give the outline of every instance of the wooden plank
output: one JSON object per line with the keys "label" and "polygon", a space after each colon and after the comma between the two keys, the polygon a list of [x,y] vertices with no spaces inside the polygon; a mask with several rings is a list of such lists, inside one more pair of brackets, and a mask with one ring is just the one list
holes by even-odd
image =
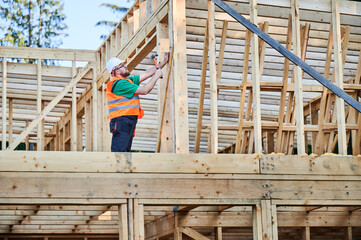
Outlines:
{"label": "wooden plank", "polygon": [[256,204],[255,206],[252,206],[252,221],[253,235],[253,239],[256,240],[261,240],[262,238],[262,221],[261,212],[261,208],[260,204]]}
{"label": "wooden plank", "polygon": [[144,205],[140,204],[139,205],[139,240],[144,240],[145,238],[145,234],[144,217]]}
{"label": "wooden plank", "polygon": [[188,111],[188,98],[187,75],[187,67],[186,44],[186,27],[184,23],[186,21],[185,12],[186,7],[185,0],[175,0],[172,7],[173,17],[173,25],[174,57],[174,67],[173,71],[174,77],[178,81],[174,81],[175,111],[175,136],[176,153],[189,153],[189,134]]}
{"label": "wooden plank", "polygon": [[0,46],[0,57],[4,57],[26,59],[37,59],[42,58],[40,59],[55,60],[68,60],[89,61],[94,61],[96,57],[96,51],[92,50],[74,49],[67,49],[45,48],[19,47],[10,47]]}
{"label": "wooden plank", "polygon": [[240,103],[238,121],[238,128],[237,135],[235,152],[236,154],[240,153],[241,149],[241,144],[242,132],[244,116],[244,110],[247,86],[247,80],[249,61],[250,44],[251,36],[251,32],[248,30],[246,30],[245,46],[244,59],[243,67],[242,82],[242,86]]}
{"label": "wooden plank", "polygon": [[211,153],[218,153],[218,108],[217,97],[218,99],[217,92],[217,81],[216,74],[217,76],[216,67],[216,51],[215,28],[215,18],[214,20],[215,7],[214,3],[210,0],[208,0],[208,18],[209,52],[209,61],[210,95],[210,104],[211,112],[210,110],[211,120],[211,132],[210,136],[211,146],[210,144]]}
{"label": "wooden plank", "polygon": [[[76,84],[75,84],[72,89],[72,95],[71,114],[71,151],[77,151],[77,140],[78,142],[77,129],[78,126],[77,121],[77,117],[76,100],[77,102],[76,95]],[[74,59],[72,62],[72,77],[73,79],[76,75],[76,62]],[[82,138],[79,138],[79,142],[80,140]]]}
{"label": "wooden plank", "polygon": [[272,220],[271,205],[270,201],[272,200],[261,200],[261,208],[262,226],[262,239],[267,240],[273,239],[272,238],[273,234],[272,233]]}
{"label": "wooden plank", "polygon": [[[259,65],[259,48],[258,39],[255,34],[251,34],[251,45],[252,67],[252,82],[253,102],[254,100],[253,107],[254,131],[253,130],[254,135],[255,153],[262,153],[262,145],[261,122],[261,117],[260,94],[260,72]],[[251,0],[250,3],[250,19],[253,24],[258,25],[257,10],[257,0]]]}
{"label": "wooden plank", "polygon": [[99,127],[98,114],[98,94],[97,81],[96,64],[93,64],[93,68],[92,95],[92,132],[93,130],[92,139],[92,144],[93,142],[92,151],[95,151],[93,152],[99,151],[98,146],[98,131]]}
{"label": "wooden plank", "polygon": [[182,228],[182,233],[186,234],[187,235],[195,240],[209,240],[209,238],[208,238],[196,231],[191,228],[187,227],[182,227],[181,230]]}
{"label": "wooden plank", "polygon": [[42,111],[30,124],[14,141],[7,149],[7,151],[10,150],[14,150],[17,145],[26,137],[26,135],[30,133],[40,121],[42,121],[44,118],[55,106],[65,95],[80,79],[88,72],[93,64],[94,63],[90,62],[83,68],[81,72],[64,87],[58,94]]}
{"label": "wooden plank", "polygon": [[9,98],[9,135],[8,140],[10,145],[13,139],[13,99]]}
{"label": "wooden plank", "polygon": [[[341,89],[343,89],[343,69],[341,43],[340,20],[339,0],[332,0],[332,9],[333,31],[334,49],[335,73],[336,85]],[[336,97],[336,104],[335,106],[337,110],[338,138],[338,147],[339,153],[343,155],[347,155],[346,133],[345,124],[345,107],[344,100]]]}
{"label": "wooden plank", "polygon": [[201,71],[200,89],[198,106],[197,121],[196,136],[194,146],[194,153],[199,153],[200,143],[202,124],[203,113],[204,103],[205,88],[206,82],[207,67],[208,57],[209,39],[208,24],[208,20],[206,23],[203,50],[202,64]]}
{"label": "wooden plank", "polygon": [[[43,109],[42,98],[42,68],[41,63],[42,59],[37,59],[37,114],[39,114],[41,113]],[[37,150],[40,151],[44,151],[44,123],[45,122],[41,121],[38,123],[37,130]]]}
{"label": "wooden plank", "polygon": [[128,240],[137,240],[135,239],[134,238],[134,199],[128,198],[130,199],[127,199],[128,202],[127,207],[128,225]]}
{"label": "wooden plank", "polygon": [[[171,154],[167,153],[155,154],[148,154],[136,153],[130,154],[124,153],[120,154],[110,153],[83,152],[75,153],[61,153],[61,155],[57,152],[35,153],[29,152],[25,153],[21,152],[8,152],[4,153],[0,153],[0,169],[3,171],[42,171],[89,172],[158,172],[169,173],[167,172],[190,173],[259,173],[259,160],[257,155],[219,155],[211,154],[207,155],[201,154]],[[63,164],[59,159],[66,160],[67,164]]]}
{"label": "wooden plank", "polygon": [[272,218],[271,216],[272,226],[272,239],[274,240],[278,240],[278,220],[277,209],[276,205],[272,204],[271,207],[271,212]]}
{"label": "wooden plank", "polygon": [[262,156],[260,164],[261,168],[261,173],[274,174],[307,174],[340,175],[356,175],[360,174],[359,167],[358,167],[361,163],[361,158],[359,157],[326,156],[319,156],[321,157],[313,156],[304,156],[300,157],[290,156],[266,155]]}
{"label": "wooden plank", "polygon": [[7,106],[6,107],[7,99],[7,58],[5,57],[3,57],[2,62],[2,150],[4,151],[6,148],[6,144],[7,138],[6,137],[7,127],[6,129],[7,124],[6,120],[7,120],[6,112]]}
{"label": "wooden plank", "polygon": [[[305,143],[304,139],[305,135],[304,128],[303,100],[302,72],[301,67],[294,65],[295,87],[295,107],[296,115],[297,137],[297,154],[300,155],[305,153]],[[299,11],[298,0],[291,0],[292,26],[292,34],[294,54],[301,59],[301,37],[300,30],[299,15]]]}
{"label": "wooden plank", "polygon": [[[171,76],[171,72],[173,61],[173,52],[174,54],[173,47],[170,52],[169,61],[168,66],[164,70],[166,78],[165,85],[164,82],[159,83],[160,88],[158,96],[159,102],[160,115],[159,116],[160,122],[158,130],[158,134],[156,152],[172,152],[173,144],[172,138],[171,119],[172,106],[171,95],[171,90],[169,86]],[[157,28],[158,32],[157,37],[158,41],[159,57],[163,53],[169,51],[168,26],[163,23],[159,23]],[[163,41],[159,38],[165,38]]]}
{"label": "wooden plank", "polygon": [[133,219],[131,220],[133,223],[133,232],[134,234],[133,239],[135,240],[139,240],[139,234],[140,224],[139,215],[140,217],[139,208],[139,203],[138,205],[139,199],[133,199]]}

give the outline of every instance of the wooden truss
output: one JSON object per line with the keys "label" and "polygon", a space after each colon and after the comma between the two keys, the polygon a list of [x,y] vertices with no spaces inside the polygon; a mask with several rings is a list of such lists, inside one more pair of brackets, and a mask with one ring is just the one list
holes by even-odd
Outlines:
{"label": "wooden truss", "polygon": [[[45,239],[127,239],[131,240],[188,239],[309,239],[313,238],[356,239],[361,238],[361,171],[361,114],[314,80],[208,0],[138,0],[97,50],[74,50],[0,47],[2,87],[1,96],[1,138],[3,151],[0,156],[0,239],[40,238]],[[353,1],[323,0],[239,0],[225,2],[359,102],[361,95],[361,4]],[[106,61],[112,57],[124,58],[135,75],[153,65],[147,56],[156,52],[161,56],[166,51],[172,52],[171,63],[164,70],[164,78],[149,95],[141,97],[141,104],[147,115],[138,123],[132,150],[151,153],[117,154],[109,153],[111,136],[109,132],[105,87],[110,78],[105,69]],[[27,151],[13,151],[21,143]],[[49,59],[59,65],[48,65]]]}

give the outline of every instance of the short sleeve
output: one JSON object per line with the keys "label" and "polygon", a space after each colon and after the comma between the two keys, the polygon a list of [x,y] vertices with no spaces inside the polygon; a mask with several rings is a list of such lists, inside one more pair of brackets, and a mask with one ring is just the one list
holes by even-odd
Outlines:
{"label": "short sleeve", "polygon": [[126,77],[129,79],[133,81],[133,83],[139,86],[140,79],[140,75],[134,75],[136,76],[132,76]]}
{"label": "short sleeve", "polygon": [[119,80],[114,82],[112,88],[113,88],[112,92],[117,95],[123,96],[128,98],[132,98],[139,86],[139,77],[138,79],[138,85],[137,85],[126,80],[122,79]]}

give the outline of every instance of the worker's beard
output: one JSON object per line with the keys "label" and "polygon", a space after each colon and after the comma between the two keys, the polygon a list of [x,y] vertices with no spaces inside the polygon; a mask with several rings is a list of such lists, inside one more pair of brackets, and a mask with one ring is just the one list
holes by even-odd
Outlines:
{"label": "worker's beard", "polygon": [[129,76],[130,76],[130,72],[128,71],[124,73],[121,75],[125,78]]}

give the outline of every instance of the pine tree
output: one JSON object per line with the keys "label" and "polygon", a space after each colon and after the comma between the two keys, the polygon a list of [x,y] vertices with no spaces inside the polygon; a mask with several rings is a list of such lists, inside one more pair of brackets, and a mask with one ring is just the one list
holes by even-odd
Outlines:
{"label": "pine tree", "polygon": [[62,38],[68,36],[64,32],[68,26],[64,23],[65,17],[63,13],[63,2],[60,0],[4,0],[0,2],[0,46],[36,47],[56,48],[62,44]]}
{"label": "pine tree", "polygon": [[[120,18],[129,8],[123,7],[118,5],[107,3],[103,3],[99,6],[102,7],[106,7],[110,9],[113,13],[114,14]],[[109,29],[113,29],[118,23],[118,22],[106,20],[102,20],[102,21],[97,22],[95,26],[105,26],[109,28]],[[108,36],[106,35],[101,35],[100,38],[102,39],[104,39]],[[134,0],[128,0],[128,2],[134,2]]]}

